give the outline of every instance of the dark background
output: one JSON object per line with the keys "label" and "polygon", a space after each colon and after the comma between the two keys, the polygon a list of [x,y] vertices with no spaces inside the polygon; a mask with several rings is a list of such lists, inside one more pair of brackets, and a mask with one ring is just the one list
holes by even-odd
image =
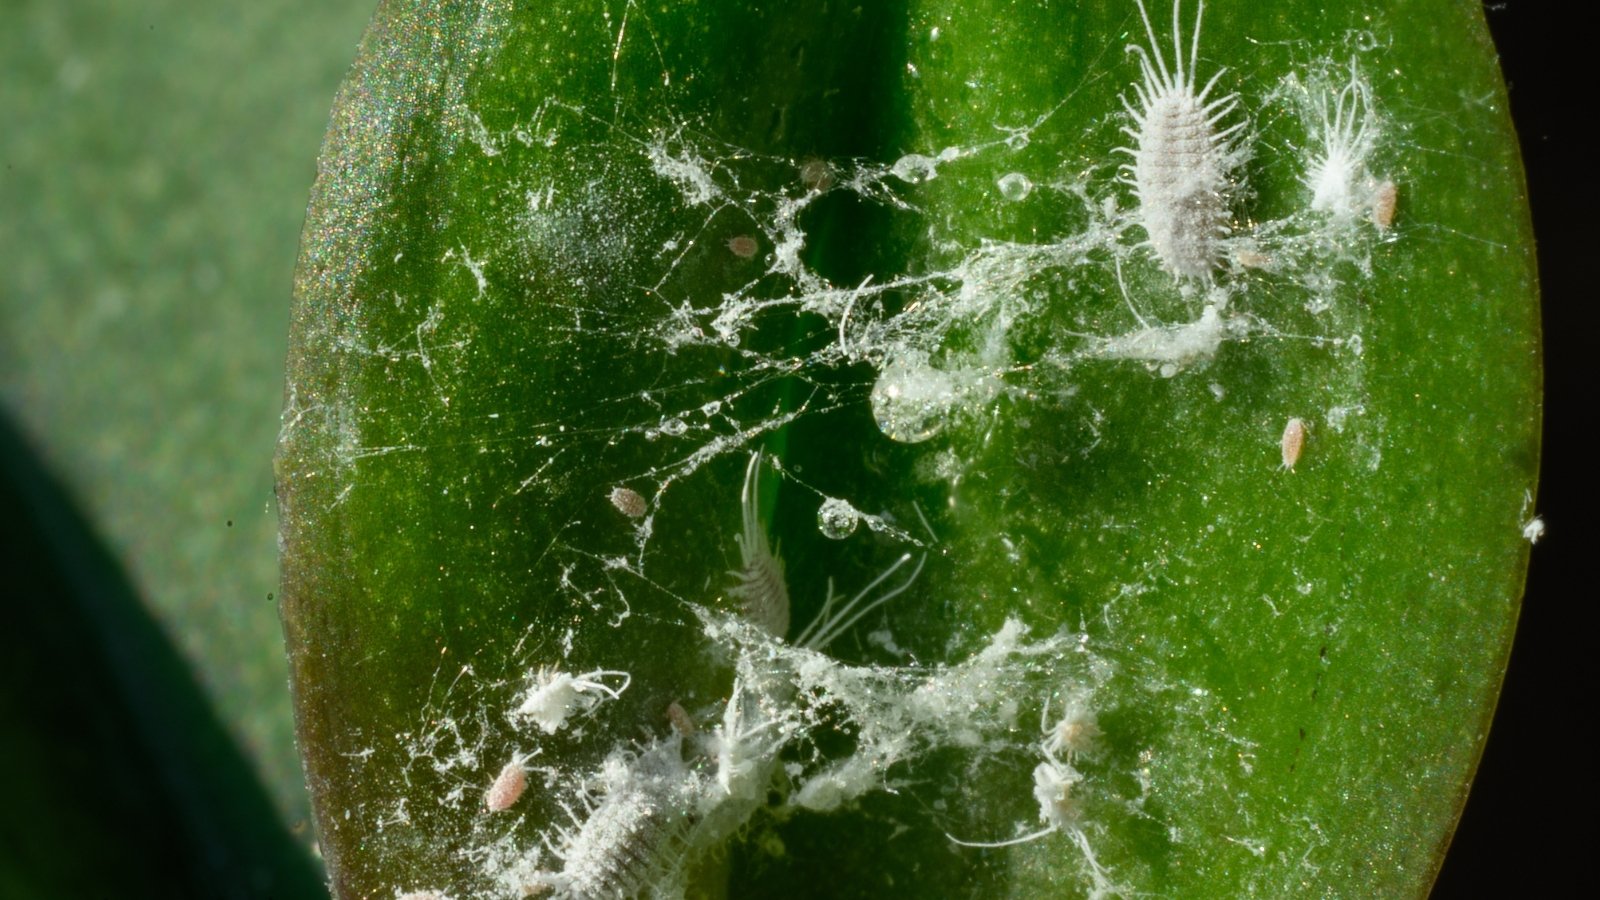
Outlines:
{"label": "dark background", "polygon": [[1587,441],[1579,431],[1593,424],[1594,397],[1581,407],[1579,396],[1594,389],[1593,372],[1580,370],[1580,357],[1594,357],[1594,350],[1580,345],[1591,340],[1593,312],[1597,289],[1578,290],[1578,268],[1600,257],[1597,179],[1585,174],[1600,158],[1592,149],[1580,159],[1600,110],[1592,92],[1600,85],[1594,52],[1579,46],[1579,35],[1593,34],[1574,14],[1586,5],[1512,0],[1485,4],[1486,17],[1500,53],[1528,176],[1542,290],[1546,390],[1542,471],[1536,509],[1548,525],[1547,537],[1533,549],[1529,580],[1510,667],[1475,786],[1433,895],[1437,900],[1498,895],[1514,885],[1513,896],[1570,896],[1579,883],[1592,887],[1597,877],[1579,868],[1594,852],[1586,822],[1594,800],[1593,752],[1583,738],[1596,708],[1590,671],[1579,672],[1584,653],[1595,653],[1576,618],[1594,604],[1596,587],[1575,577],[1579,552],[1595,546],[1586,500],[1592,497],[1587,467],[1578,458]]}

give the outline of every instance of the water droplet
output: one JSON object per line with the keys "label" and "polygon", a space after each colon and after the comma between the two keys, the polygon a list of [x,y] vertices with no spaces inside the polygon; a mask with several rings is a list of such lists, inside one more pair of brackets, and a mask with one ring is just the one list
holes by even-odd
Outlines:
{"label": "water droplet", "polygon": [[943,413],[951,393],[950,381],[936,370],[898,360],[885,367],[874,386],[870,398],[875,420],[880,430],[892,440],[904,443],[913,443],[928,440],[943,428]]}
{"label": "water droplet", "polygon": [[824,500],[817,513],[818,530],[826,537],[833,540],[841,540],[851,535],[858,527],[862,514],[846,500],[831,497]]}
{"label": "water droplet", "polygon": [[1012,172],[998,178],[997,185],[1001,195],[1006,200],[1012,202],[1021,202],[1032,192],[1033,184],[1027,176],[1017,172]]}
{"label": "water droplet", "polygon": [[914,184],[923,182],[933,179],[937,174],[937,163],[933,158],[920,154],[908,154],[899,158],[890,169],[891,174],[904,181]]}
{"label": "water droplet", "polygon": [[890,361],[883,369],[871,393],[870,399],[876,423],[885,436],[902,443],[915,443],[929,439],[943,430],[952,414],[962,409],[975,409],[992,401],[1003,388],[1002,381],[986,368],[979,366],[962,366],[946,371],[933,367],[923,351],[909,351],[902,357]]}

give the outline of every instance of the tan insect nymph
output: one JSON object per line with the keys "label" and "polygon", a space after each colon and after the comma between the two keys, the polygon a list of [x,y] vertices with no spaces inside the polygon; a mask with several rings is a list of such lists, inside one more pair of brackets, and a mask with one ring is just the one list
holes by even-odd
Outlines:
{"label": "tan insect nymph", "polygon": [[1299,460],[1303,451],[1308,431],[1305,421],[1297,417],[1291,417],[1287,422],[1280,440],[1280,446],[1283,469],[1292,471]]}

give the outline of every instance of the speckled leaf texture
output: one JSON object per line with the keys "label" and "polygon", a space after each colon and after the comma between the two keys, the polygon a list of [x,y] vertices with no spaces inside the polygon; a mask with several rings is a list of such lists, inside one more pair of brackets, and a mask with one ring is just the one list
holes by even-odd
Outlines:
{"label": "speckled leaf texture", "polygon": [[[1207,3],[1196,43],[1197,5],[1102,3],[485,3],[383,3],[338,98],[303,239],[279,463],[286,624],[301,736],[323,850],[338,896],[725,896],[729,897],[1422,896],[1433,882],[1483,744],[1518,612],[1538,458],[1540,371],[1536,284],[1520,163],[1479,7],[1465,2]],[[1176,137],[1156,135],[1141,60],[1195,103]],[[1150,238],[1176,216],[1190,261],[1175,271]],[[484,794],[507,765],[526,773],[522,793]],[[1297,457],[1282,445],[1291,419],[1305,426]]]}

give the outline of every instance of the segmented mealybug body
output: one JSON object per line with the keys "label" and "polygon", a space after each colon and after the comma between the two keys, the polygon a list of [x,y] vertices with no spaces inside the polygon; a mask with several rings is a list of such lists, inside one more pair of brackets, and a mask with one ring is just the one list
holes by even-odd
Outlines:
{"label": "segmented mealybug body", "polygon": [[648,504],[644,497],[630,488],[623,486],[615,486],[608,495],[608,499],[617,510],[630,518],[640,518],[648,511]]}
{"label": "segmented mealybug body", "polygon": [[1133,163],[1126,168],[1138,202],[1137,215],[1147,235],[1147,242],[1163,269],[1180,278],[1208,279],[1221,256],[1220,241],[1227,235],[1229,218],[1227,196],[1231,173],[1238,156],[1232,140],[1242,123],[1219,129],[1219,122],[1238,104],[1236,95],[1209,98],[1222,70],[1197,91],[1195,76],[1203,2],[1199,3],[1187,62],[1181,49],[1180,0],[1173,1],[1173,65],[1169,68],[1142,0],[1136,0],[1150,43],[1149,51],[1135,45],[1128,48],[1139,57],[1143,80],[1133,86],[1137,104],[1123,98],[1134,125],[1123,130],[1134,140],[1133,148],[1119,148],[1133,156]]}
{"label": "segmented mealybug body", "polygon": [[604,798],[564,850],[565,858],[558,885],[559,896],[578,898],[627,898],[636,896],[652,883],[666,865],[665,853],[677,848],[680,825],[648,790],[630,789]]}
{"label": "segmented mealybug body", "polygon": [[762,454],[758,452],[751,455],[741,496],[742,533],[735,536],[741,552],[741,568],[731,573],[737,581],[727,592],[741,604],[741,610],[746,619],[774,637],[784,637],[790,625],[790,601],[782,562],[773,551],[759,517],[758,485]]}
{"label": "segmented mealybug body", "polygon": [[584,799],[587,815],[581,819],[574,813],[575,832],[562,831],[562,843],[550,849],[564,863],[560,871],[541,873],[537,886],[553,887],[556,897],[577,900],[620,900],[648,893],[652,888],[668,888],[681,874],[688,839],[697,817],[696,804],[700,783],[681,763],[678,737],[659,743],[638,756],[615,757],[607,762],[603,788],[596,799]]}

